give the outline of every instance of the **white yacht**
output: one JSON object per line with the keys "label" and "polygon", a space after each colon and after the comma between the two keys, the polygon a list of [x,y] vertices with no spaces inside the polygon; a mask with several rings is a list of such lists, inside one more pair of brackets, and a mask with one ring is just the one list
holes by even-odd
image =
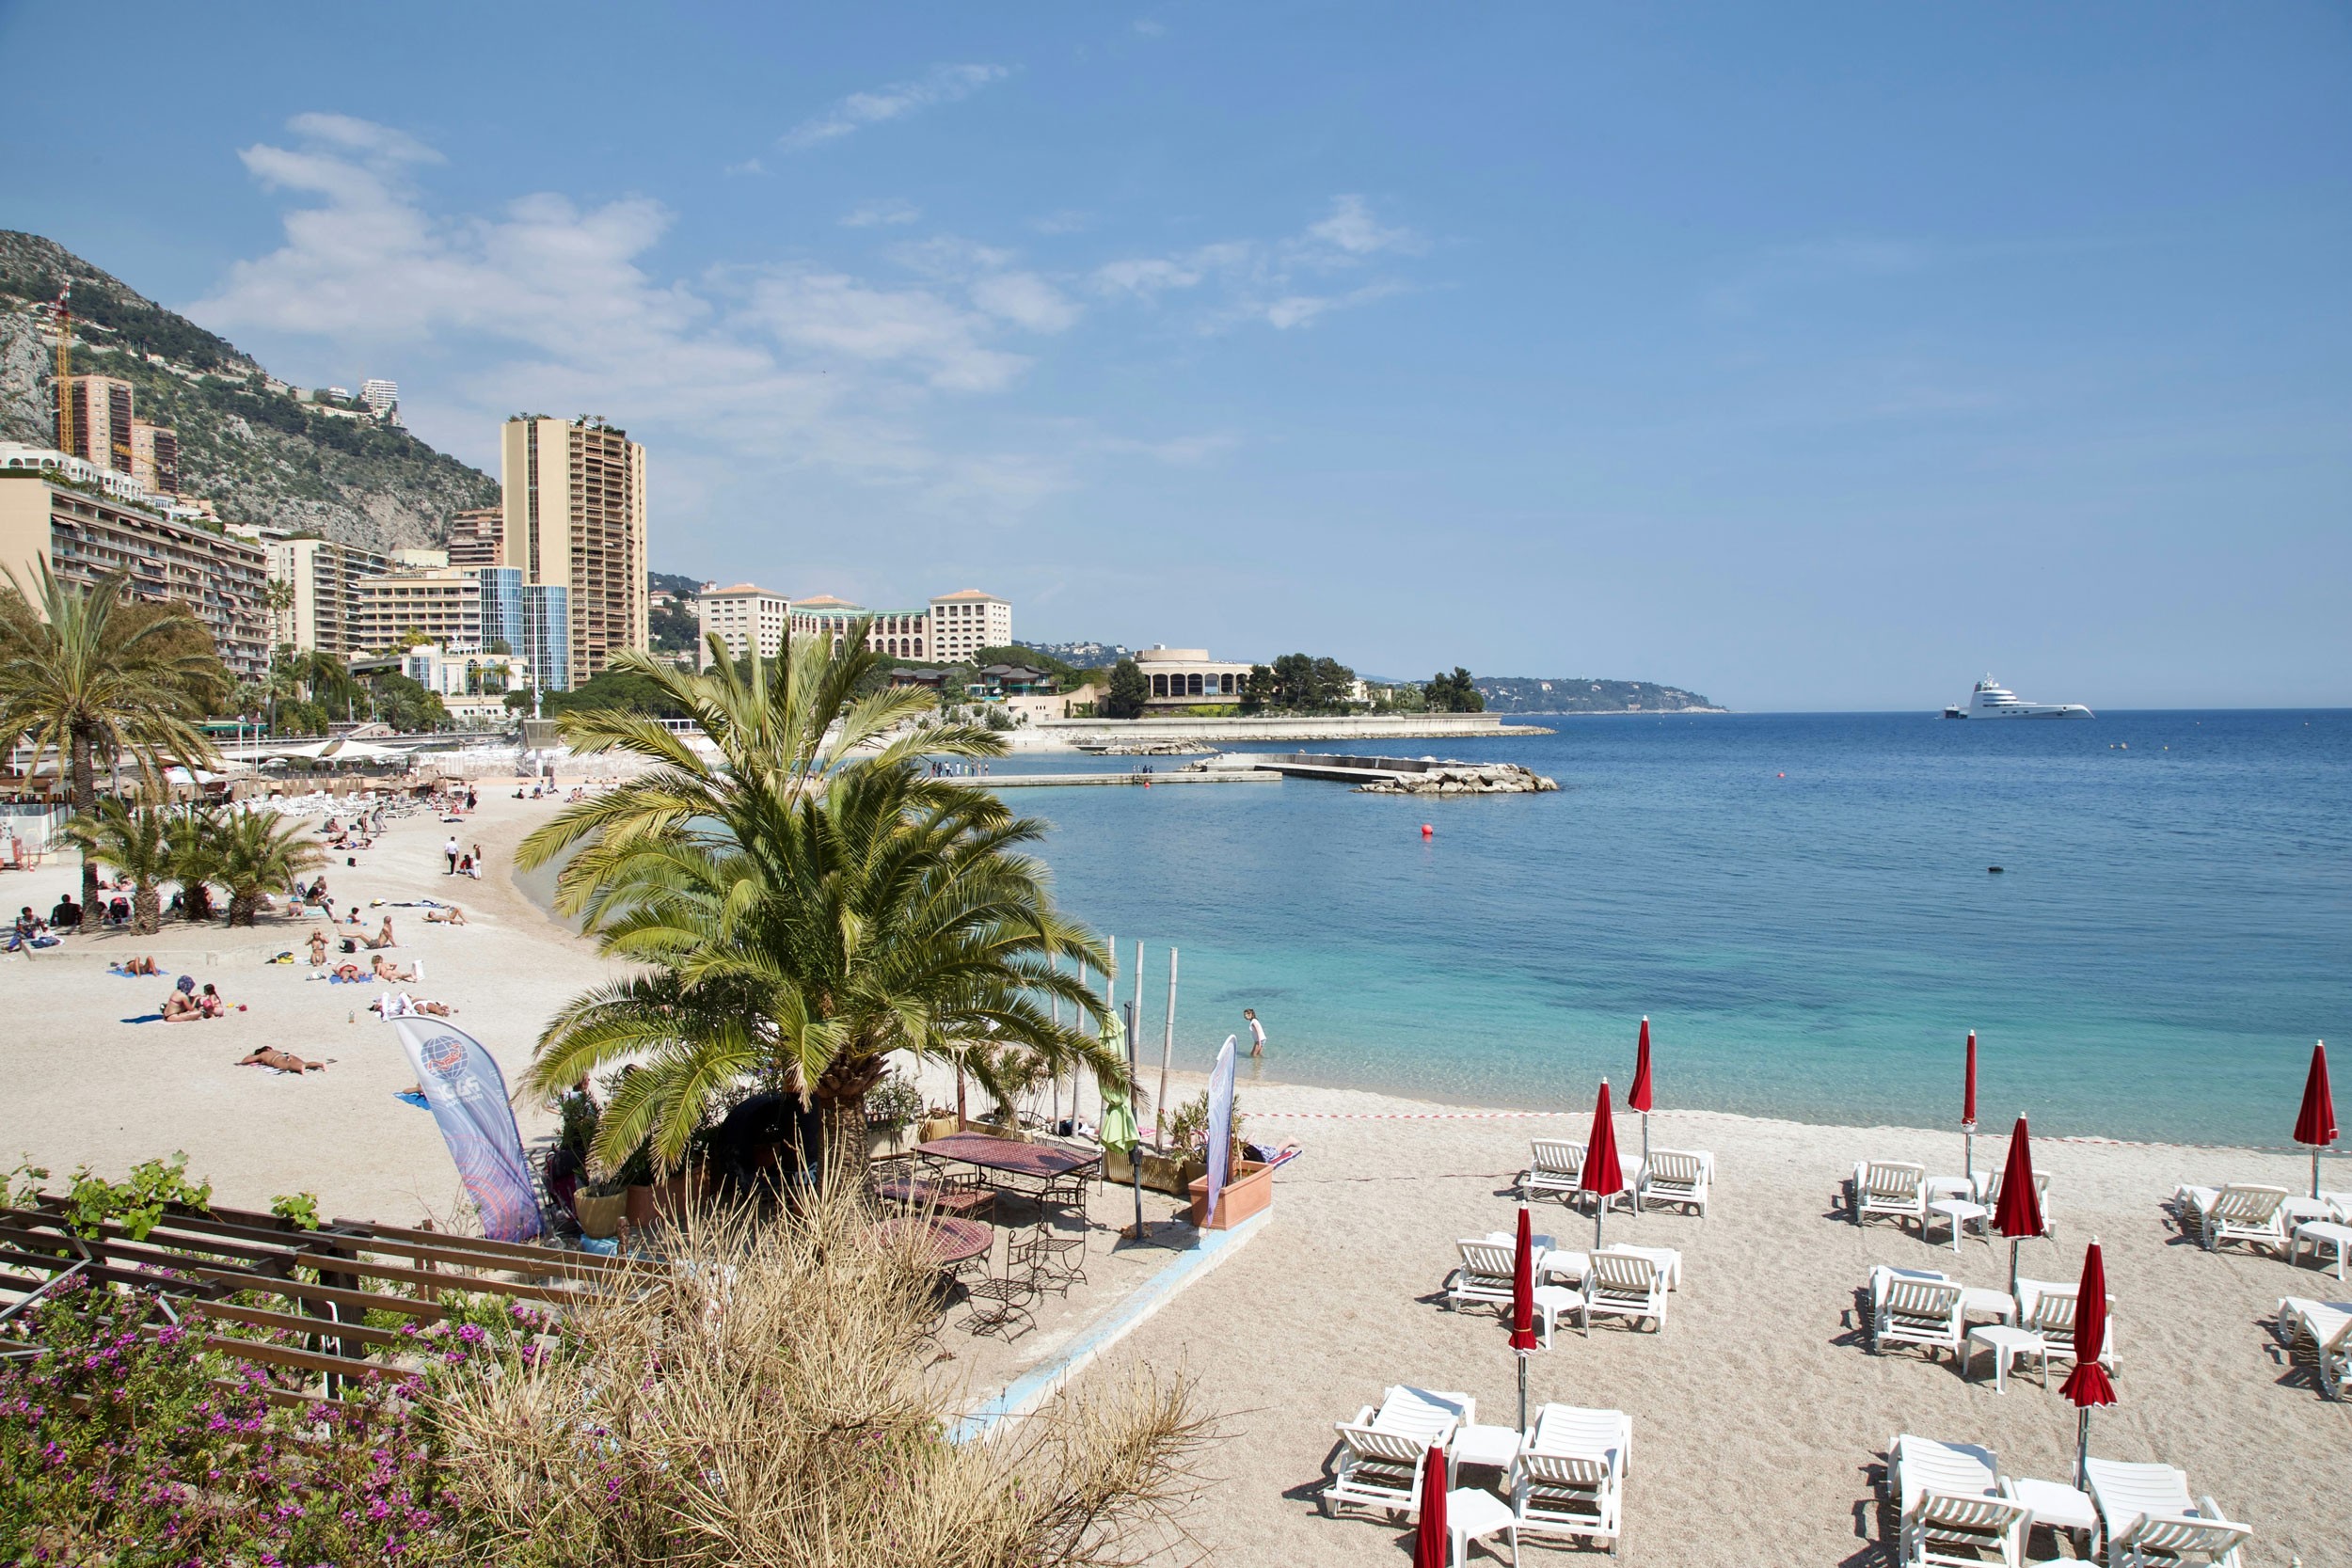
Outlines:
{"label": "white yacht", "polygon": [[1942,715],[1947,719],[2093,719],[2092,710],[2080,704],[2039,704],[2023,701],[1989,675],[1976,685],[1966,705],[1947,706]]}

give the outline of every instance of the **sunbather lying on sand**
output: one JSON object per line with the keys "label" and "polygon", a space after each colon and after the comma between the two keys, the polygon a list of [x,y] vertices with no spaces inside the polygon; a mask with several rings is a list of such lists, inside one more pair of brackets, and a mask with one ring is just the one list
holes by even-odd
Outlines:
{"label": "sunbather lying on sand", "polygon": [[[458,1010],[454,1006],[438,1001],[411,999],[408,1006],[411,1011],[443,1017],[454,1016]],[[381,1014],[383,1007],[382,999],[369,1004],[369,1010]]]}
{"label": "sunbather lying on sand", "polygon": [[110,971],[117,974],[151,976],[157,975],[159,972],[151,957],[128,958],[110,965]]}
{"label": "sunbather lying on sand", "polygon": [[324,1070],[326,1063],[310,1061],[270,1047],[259,1047],[235,1065],[259,1065],[278,1071],[298,1074]]}
{"label": "sunbather lying on sand", "polygon": [[363,935],[358,938],[362,944],[372,950],[398,945],[394,937],[391,917],[388,914],[384,918],[378,933],[372,939]]}
{"label": "sunbather lying on sand", "polygon": [[427,923],[439,923],[456,926],[469,924],[467,917],[461,908],[451,904],[443,911],[429,911],[423,917]]}
{"label": "sunbather lying on sand", "polygon": [[405,971],[397,969],[391,962],[379,954],[372,961],[372,973],[375,978],[389,982],[413,983],[419,978],[414,966]]}

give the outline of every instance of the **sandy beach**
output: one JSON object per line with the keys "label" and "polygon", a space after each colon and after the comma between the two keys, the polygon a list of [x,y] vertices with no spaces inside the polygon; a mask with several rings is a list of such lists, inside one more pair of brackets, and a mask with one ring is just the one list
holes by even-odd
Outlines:
{"label": "sandy beach", "polygon": [[[1682,1249],[1685,1274],[1662,1334],[1601,1323],[1585,1338],[1569,1329],[1531,1366],[1532,1399],[1623,1409],[1634,1422],[1625,1560],[1675,1565],[1882,1562],[1890,1529],[1872,1500],[1874,1471],[1899,1431],[1992,1447],[2009,1475],[2066,1480],[2073,1465],[2074,1411],[2028,1373],[1996,1395],[1985,1361],[1964,1381],[1948,1360],[1865,1350],[1856,1295],[1873,1263],[1944,1269],[1975,1287],[2006,1284],[2009,1246],[1966,1239],[1958,1253],[1882,1222],[1861,1229],[1845,1220],[1838,1186],[1858,1158],[1905,1159],[1957,1173],[1963,1154],[1958,1130],[1851,1129],[1667,1110],[1651,1118],[1655,1145],[1712,1151],[1718,1178],[1709,1216],[1610,1214],[1611,1237]],[[1332,1451],[1332,1426],[1397,1381],[1471,1393],[1485,1421],[1514,1420],[1516,1374],[1497,1313],[1442,1307],[1455,1238],[1508,1228],[1531,1137],[1585,1135],[1585,1116],[1492,1113],[1248,1078],[1242,1096],[1261,1139],[1298,1138],[1307,1153],[1279,1174],[1271,1221],[1233,1259],[1138,1327],[1089,1377],[1136,1363],[1190,1373],[1225,1433],[1205,1463],[1213,1487],[1186,1520],[1206,1560],[1336,1564],[1406,1560],[1409,1532],[1361,1512],[1324,1520],[1314,1503]],[[299,952],[311,923],[267,920],[254,932],[170,925],[158,937],[90,936],[0,966],[12,1027],[0,1038],[0,1160],[119,1173],[135,1161],[182,1148],[225,1201],[262,1206],[280,1192],[315,1192],[324,1212],[405,1222],[455,1210],[458,1185],[430,1116],[393,1098],[411,1078],[389,1030],[364,1009],[384,988],[314,983]],[[2160,1204],[2180,1180],[2260,1180],[2303,1190],[2307,1161],[2227,1149],[2037,1141],[2058,1235],[2026,1245],[2024,1275],[2072,1282],[2090,1237],[2103,1241],[2117,1307],[2120,1404],[2094,1417],[2095,1455],[2171,1463],[2256,1532],[2247,1564],[2352,1562],[2352,1497],[2341,1485],[2352,1405],[2328,1404],[2280,1354],[2268,1326],[2280,1295],[2352,1298],[2328,1274],[2235,1248],[2212,1256],[2180,1239]],[[555,810],[492,777],[478,816],[454,828],[420,816],[399,823],[349,867],[339,852],[326,871],[339,908],[427,897],[461,903],[472,923],[453,930],[394,909],[400,959],[427,965],[416,994],[450,1002],[516,1080],[551,1010],[604,972],[589,946],[547,918],[509,882],[515,843]],[[245,1012],[184,1026],[123,1022],[153,1010],[178,973],[213,982]],[[75,879],[71,862],[0,878],[0,903],[46,909]],[[294,1079],[232,1064],[261,1043],[331,1061],[326,1072]],[[1044,1356],[1072,1325],[1058,1323],[964,1374],[977,1381]],[[443,876],[442,835],[487,847],[489,872],[479,883]],[[1593,1222],[1554,1204],[1538,1208],[1537,1228],[1581,1246]],[[1989,1107],[1979,1168],[2003,1157],[2010,1109]],[[151,951],[165,978],[119,979],[108,960]],[[518,1107],[527,1139],[545,1135],[549,1118],[529,1103]],[[1531,1544],[1531,1563],[1584,1555]],[[1620,1145],[1639,1148],[1639,1118],[1622,1117]]]}

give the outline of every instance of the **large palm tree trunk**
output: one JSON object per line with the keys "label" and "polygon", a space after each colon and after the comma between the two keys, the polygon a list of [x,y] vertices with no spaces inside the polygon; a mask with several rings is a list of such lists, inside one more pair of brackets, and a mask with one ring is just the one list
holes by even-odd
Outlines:
{"label": "large palm tree trunk", "polygon": [[232,894],[228,906],[226,924],[230,927],[244,926],[250,927],[257,925],[256,917],[262,895],[256,892],[249,894]]}
{"label": "large palm tree trunk", "polygon": [[135,888],[133,900],[133,929],[136,934],[152,935],[159,929],[160,899],[158,889],[153,882],[140,881]]}
{"label": "large palm tree trunk", "polygon": [[[93,737],[86,727],[77,723],[71,730],[71,792],[76,814],[86,819],[95,816],[97,801],[94,774]],[[81,901],[86,912],[97,908],[99,889],[98,866],[90,847],[85,844],[82,849]]]}

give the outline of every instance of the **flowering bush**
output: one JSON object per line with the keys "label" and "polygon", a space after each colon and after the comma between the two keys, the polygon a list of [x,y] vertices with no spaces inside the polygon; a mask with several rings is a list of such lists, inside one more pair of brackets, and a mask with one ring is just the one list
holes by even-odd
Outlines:
{"label": "flowering bush", "polygon": [[35,1357],[0,1362],[0,1560],[23,1563],[105,1563],[110,1568],[190,1568],[199,1563],[285,1568],[386,1562],[430,1564],[461,1561],[425,1426],[414,1414],[421,1381],[352,1383],[340,1402],[296,1410],[273,1406],[262,1370],[212,1352],[156,1310],[153,1297],[73,1286],[34,1307],[24,1338],[40,1347]]}

